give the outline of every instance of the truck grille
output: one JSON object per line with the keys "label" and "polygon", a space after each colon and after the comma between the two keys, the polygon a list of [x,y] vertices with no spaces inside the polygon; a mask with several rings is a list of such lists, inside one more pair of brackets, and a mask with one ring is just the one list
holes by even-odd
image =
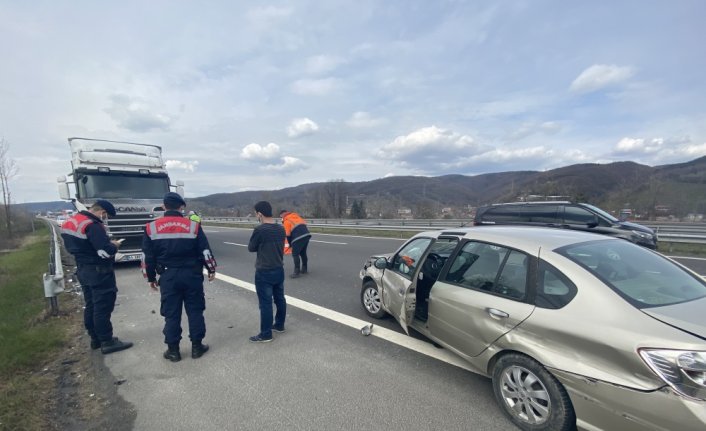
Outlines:
{"label": "truck grille", "polygon": [[142,240],[146,224],[154,220],[153,214],[147,213],[145,214],[118,214],[110,218],[106,224],[113,239],[118,239],[123,238],[125,239],[120,248],[121,253],[141,250]]}

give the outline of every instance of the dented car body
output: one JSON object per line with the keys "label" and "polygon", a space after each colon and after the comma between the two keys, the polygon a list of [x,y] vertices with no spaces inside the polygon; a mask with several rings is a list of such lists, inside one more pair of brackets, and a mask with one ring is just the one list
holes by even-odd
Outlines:
{"label": "dented car body", "polygon": [[544,430],[578,429],[663,430],[702,430],[706,428],[706,312],[706,282],[695,273],[660,254],[625,241],[587,233],[546,228],[495,226],[420,233],[406,242],[396,253],[373,256],[365,262],[360,274],[362,280],[361,301],[368,315],[378,318],[390,313],[406,331],[413,329],[464,358],[475,372],[492,378],[495,396],[504,413],[521,429]]}

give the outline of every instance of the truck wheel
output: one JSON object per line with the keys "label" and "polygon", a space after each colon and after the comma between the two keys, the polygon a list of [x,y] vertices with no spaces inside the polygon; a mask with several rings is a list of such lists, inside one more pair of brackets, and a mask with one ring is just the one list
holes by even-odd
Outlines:
{"label": "truck wheel", "polygon": [[559,381],[544,368],[541,364],[527,356],[519,354],[506,354],[496,364],[493,371],[492,381],[495,397],[506,416],[521,429],[527,431],[567,431],[575,429],[576,419],[572,404],[566,391]]}
{"label": "truck wheel", "polygon": [[377,284],[373,280],[369,280],[365,282],[364,281],[361,292],[361,302],[366,313],[371,317],[379,319],[385,316],[386,314],[382,307],[381,299]]}

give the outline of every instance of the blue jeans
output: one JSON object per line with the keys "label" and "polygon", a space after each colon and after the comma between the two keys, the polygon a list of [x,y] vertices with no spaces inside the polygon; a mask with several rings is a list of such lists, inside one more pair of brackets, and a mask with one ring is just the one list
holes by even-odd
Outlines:
{"label": "blue jeans", "polygon": [[260,337],[267,339],[272,337],[273,313],[273,299],[276,306],[276,312],[273,324],[279,327],[284,327],[286,312],[286,302],[284,294],[284,267],[271,270],[256,270],[255,277],[255,285],[259,303],[260,315]]}

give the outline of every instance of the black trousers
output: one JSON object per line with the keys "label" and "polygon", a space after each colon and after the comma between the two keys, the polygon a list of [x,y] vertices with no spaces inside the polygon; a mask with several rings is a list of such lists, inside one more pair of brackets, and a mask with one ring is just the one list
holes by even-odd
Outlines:
{"label": "black trousers", "polygon": [[113,329],[111,321],[111,315],[114,309],[117,293],[117,288],[115,274],[112,267],[104,267],[93,265],[84,265],[82,264],[78,266],[77,275],[78,279],[81,284],[83,292],[85,304],[84,315],[84,325],[91,338],[101,342],[110,341],[113,336]]}
{"label": "black trousers", "polygon": [[306,272],[308,265],[307,248],[311,237],[309,236],[304,238],[296,240],[291,243],[292,254],[294,265],[294,272],[299,274],[302,267]]}
{"label": "black trousers", "polygon": [[181,339],[182,327],[181,328],[182,308],[186,311],[189,329],[189,337],[192,342],[199,342],[205,337],[206,329],[204,316],[205,300],[203,284],[204,278],[202,272],[194,270],[194,268],[177,268],[167,268],[160,278],[161,305],[160,312],[165,320],[163,332],[165,344],[178,344]]}

